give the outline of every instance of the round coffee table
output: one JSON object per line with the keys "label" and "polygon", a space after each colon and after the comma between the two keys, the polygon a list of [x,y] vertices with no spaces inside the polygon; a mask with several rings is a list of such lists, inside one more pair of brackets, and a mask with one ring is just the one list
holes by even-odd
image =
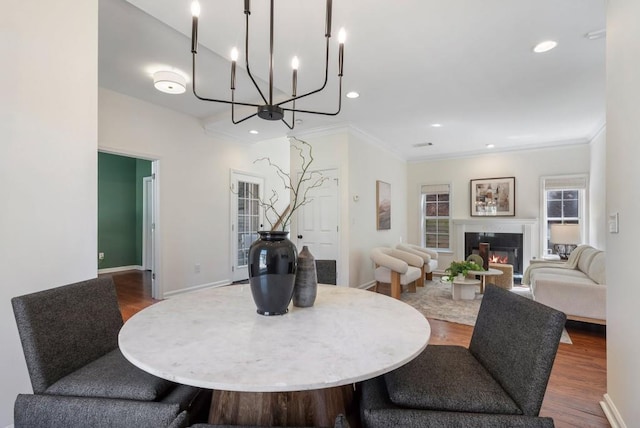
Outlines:
{"label": "round coffee table", "polygon": [[481,286],[481,281],[476,279],[466,278],[462,279],[454,279],[452,283],[452,300],[471,300],[475,299],[476,295],[476,287]]}
{"label": "round coffee table", "polygon": [[503,271],[496,269],[489,268],[489,269],[481,271],[468,271],[468,274],[473,275],[479,276],[480,278],[480,293],[483,294],[484,292],[485,287],[486,283],[486,277],[489,276],[495,276],[502,275]]}

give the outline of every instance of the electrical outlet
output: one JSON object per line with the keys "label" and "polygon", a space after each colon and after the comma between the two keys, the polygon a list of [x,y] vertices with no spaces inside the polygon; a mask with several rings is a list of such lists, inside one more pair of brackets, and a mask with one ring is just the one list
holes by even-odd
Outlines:
{"label": "electrical outlet", "polygon": [[194,272],[196,273],[200,273],[201,269],[201,265],[199,264],[195,264],[194,267]]}
{"label": "electrical outlet", "polygon": [[104,252],[100,252],[98,255],[98,259],[100,260],[104,260],[105,256],[105,253]]}

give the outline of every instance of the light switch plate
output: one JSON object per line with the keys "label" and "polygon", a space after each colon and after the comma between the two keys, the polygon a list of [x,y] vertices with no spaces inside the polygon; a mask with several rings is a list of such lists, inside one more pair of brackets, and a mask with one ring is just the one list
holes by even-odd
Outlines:
{"label": "light switch plate", "polygon": [[608,219],[608,229],[610,233],[619,233],[619,213],[615,212],[617,213],[613,213],[609,214]]}

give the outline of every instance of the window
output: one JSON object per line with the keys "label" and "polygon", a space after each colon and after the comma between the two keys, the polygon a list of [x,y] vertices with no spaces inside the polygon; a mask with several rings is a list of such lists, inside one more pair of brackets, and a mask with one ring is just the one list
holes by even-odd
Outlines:
{"label": "window", "polygon": [[580,230],[581,242],[587,242],[586,231],[586,194],[588,179],[587,175],[574,175],[572,176],[546,177],[542,179],[542,212],[543,223],[541,228],[543,247],[543,253],[550,253],[553,248],[553,244],[550,239],[551,224],[576,224],[580,225]]}
{"label": "window", "polygon": [[423,185],[421,191],[421,212],[423,235],[423,246],[434,249],[451,249],[450,240],[450,184],[441,184],[439,185]]}

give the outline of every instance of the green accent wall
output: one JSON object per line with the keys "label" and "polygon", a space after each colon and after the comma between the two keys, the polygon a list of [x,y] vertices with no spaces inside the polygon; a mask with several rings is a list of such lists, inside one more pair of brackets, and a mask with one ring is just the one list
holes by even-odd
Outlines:
{"label": "green accent wall", "polygon": [[98,253],[103,252],[106,258],[97,261],[99,269],[136,265],[142,265],[142,226],[143,204],[143,178],[151,175],[151,161],[144,160],[104,153],[98,153]]}

